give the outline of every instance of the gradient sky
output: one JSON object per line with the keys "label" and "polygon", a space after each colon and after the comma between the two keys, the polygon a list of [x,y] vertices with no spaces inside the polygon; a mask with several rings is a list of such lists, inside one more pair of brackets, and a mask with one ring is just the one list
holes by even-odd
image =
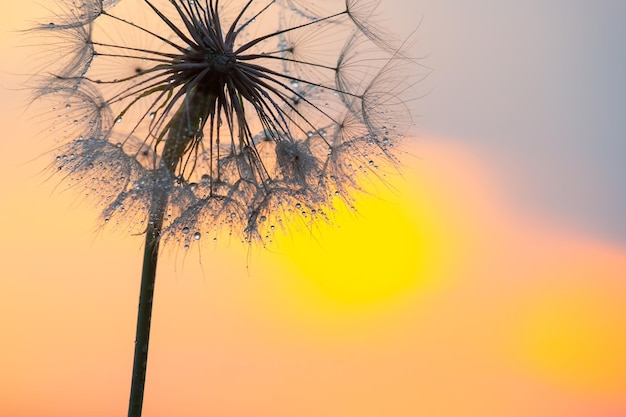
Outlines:
{"label": "gradient sky", "polygon": [[[295,230],[267,249],[246,250],[235,243],[186,252],[172,249],[163,256],[158,276],[144,416],[148,417],[183,416],[265,417],[523,417],[624,417],[626,408],[626,224],[621,213],[626,212],[623,128],[626,53],[621,41],[626,7],[617,1],[472,1],[421,1],[411,14],[399,0],[383,0],[382,19],[405,34],[421,19],[415,49],[435,71],[421,89],[430,93],[415,104],[420,135],[407,146],[403,175],[388,178],[394,189],[379,188],[375,197],[360,197],[359,215],[341,213],[338,228],[322,226],[313,234]],[[47,162],[39,127],[24,109],[25,96],[13,74],[29,72],[29,51],[15,46],[23,40],[9,29],[27,27],[38,2],[0,3],[0,52],[0,119],[5,133],[0,140],[0,369],[0,415],[14,417],[109,417],[126,413],[130,378],[142,239],[98,229],[97,212],[72,191],[60,192],[41,172]]]}
{"label": "gradient sky", "polygon": [[408,13],[399,16],[408,28],[415,19],[421,18],[419,50],[430,55],[425,61],[435,68],[432,79],[432,91],[420,107],[424,131],[453,138],[490,157],[492,165],[503,182],[507,197],[517,206],[541,215],[549,215],[552,222],[622,244],[626,244],[626,196],[625,133],[626,83],[622,77],[626,70],[626,48],[623,44],[626,34],[626,3],[619,0],[531,0],[527,1],[495,0],[427,0],[414,3],[415,15]]}

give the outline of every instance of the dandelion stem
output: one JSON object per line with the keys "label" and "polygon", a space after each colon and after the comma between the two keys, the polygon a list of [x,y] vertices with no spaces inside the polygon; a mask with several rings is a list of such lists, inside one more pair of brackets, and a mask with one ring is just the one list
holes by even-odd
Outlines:
{"label": "dandelion stem", "polygon": [[130,395],[128,417],[141,417],[145,387],[151,319],[159,247],[165,209],[166,199],[162,195],[154,199],[151,209],[152,214],[146,233],[139,302],[135,344],[133,368]]}
{"label": "dandelion stem", "polygon": [[190,143],[202,129],[202,120],[206,120],[205,113],[210,111],[213,94],[191,94],[191,98],[181,104],[163,133],[167,135],[164,146],[162,167],[157,170],[154,187],[155,192],[150,206],[148,226],[146,232],[139,305],[136,334],[134,359],[128,417],[141,417],[145,387],[151,319],[159,247],[164,218],[168,201],[168,195],[165,188],[159,187],[161,175],[167,178],[173,177]]}

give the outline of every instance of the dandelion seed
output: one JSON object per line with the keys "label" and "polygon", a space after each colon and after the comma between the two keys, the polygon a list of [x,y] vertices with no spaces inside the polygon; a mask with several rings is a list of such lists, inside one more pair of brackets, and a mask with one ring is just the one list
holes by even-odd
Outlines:
{"label": "dandelion seed", "polygon": [[[354,166],[363,166],[375,157],[382,162],[393,161],[393,145],[409,119],[400,93],[405,89],[403,66],[409,62],[368,20],[375,4],[371,1],[324,1],[314,2],[289,0],[261,1],[232,1],[223,5],[216,1],[64,1],[53,25],[42,25],[35,32],[64,41],[63,52],[73,50],[42,84],[39,95],[67,112],[55,125],[55,131],[63,130],[57,154],[77,153],[77,162],[53,166],[66,174],[72,185],[79,185],[78,178],[99,178],[103,191],[95,194],[107,213],[107,202],[124,202],[130,208],[116,221],[140,232],[138,220],[160,212],[172,212],[174,217],[159,233],[162,240],[185,243],[181,236],[184,228],[198,229],[202,233],[222,228],[253,240],[266,235],[260,218],[278,218],[284,214],[277,202],[301,201],[307,206],[333,206],[335,190],[349,200],[351,188],[360,188]],[[108,176],[141,179],[142,186],[136,188],[137,181],[112,184]],[[111,153],[107,144],[116,144],[123,152]],[[235,212],[238,222],[225,221],[230,212]],[[87,139],[91,146],[76,144],[79,136]],[[153,196],[162,196],[158,211]]]}
{"label": "dandelion seed", "polygon": [[[52,131],[59,138],[51,169],[62,173],[71,187],[81,187],[96,200],[107,223],[121,224],[147,234],[140,304],[150,306],[160,242],[178,243],[186,249],[202,242],[202,235],[216,236],[223,229],[242,236],[244,242],[268,239],[295,207],[300,218],[309,221],[325,218],[339,196],[352,208],[351,191],[360,188],[359,176],[395,159],[393,144],[410,121],[402,96],[409,86],[403,68],[413,63],[388,35],[369,22],[377,2],[370,0],[230,0],[64,0],[53,21],[33,29],[50,46],[62,44],[63,60],[48,63],[38,89],[39,97],[55,114]],[[140,311],[129,416],[141,413],[150,312]]]}

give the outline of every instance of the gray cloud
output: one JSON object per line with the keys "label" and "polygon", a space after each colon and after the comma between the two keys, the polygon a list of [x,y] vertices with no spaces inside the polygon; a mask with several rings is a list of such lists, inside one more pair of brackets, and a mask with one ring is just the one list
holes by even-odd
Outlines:
{"label": "gray cloud", "polygon": [[402,16],[395,16],[407,29],[423,18],[415,48],[416,53],[429,55],[424,61],[435,69],[426,84],[433,91],[419,103],[420,129],[434,136],[449,136],[465,142],[493,159],[495,172],[507,186],[508,197],[517,205],[541,214],[566,227],[626,244],[626,102],[626,24],[626,3],[621,1],[594,1],[536,0],[523,2],[494,0],[428,0],[411,3],[412,13],[407,13],[402,1],[394,0],[383,4],[399,6],[383,10],[390,17],[399,10]]}

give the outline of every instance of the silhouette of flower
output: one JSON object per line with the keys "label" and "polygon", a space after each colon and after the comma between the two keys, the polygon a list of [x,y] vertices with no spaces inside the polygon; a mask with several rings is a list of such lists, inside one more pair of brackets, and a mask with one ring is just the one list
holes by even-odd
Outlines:
{"label": "silhouette of flower", "polygon": [[216,238],[223,228],[242,235],[244,241],[270,240],[273,228],[282,226],[283,218],[325,219],[338,198],[351,205],[350,191],[360,188],[361,179],[385,162],[394,162],[395,141],[410,121],[401,97],[408,86],[403,66],[412,62],[384,33],[369,22],[376,3],[371,0],[315,0],[148,0],[69,0],[61,1],[54,20],[34,29],[48,52],[56,50],[39,81],[37,98],[50,104],[51,133],[58,141],[51,170],[61,172],[70,187],[81,189],[101,206],[105,223],[125,224],[146,235],[129,412],[129,417],[139,417],[142,410],[152,306],[159,248],[162,241],[179,241],[187,248],[194,242]]}
{"label": "silhouette of flower", "polygon": [[81,187],[101,206],[105,221],[128,226],[136,231],[145,230],[145,222],[164,215],[161,235],[166,240],[182,241],[186,246],[199,239],[215,239],[223,227],[248,239],[271,239],[272,229],[295,214],[305,220],[326,219],[338,199],[351,203],[351,189],[360,188],[359,177],[394,159],[394,143],[410,120],[401,96],[406,87],[404,65],[412,62],[368,21],[376,2],[355,0],[337,1],[266,0],[260,1],[168,0],[75,0],[66,2],[54,21],[35,29],[63,47],[57,66],[50,62],[38,93],[41,99],[51,101],[57,116],[53,128],[60,139],[52,169],[63,172],[70,186]]}

